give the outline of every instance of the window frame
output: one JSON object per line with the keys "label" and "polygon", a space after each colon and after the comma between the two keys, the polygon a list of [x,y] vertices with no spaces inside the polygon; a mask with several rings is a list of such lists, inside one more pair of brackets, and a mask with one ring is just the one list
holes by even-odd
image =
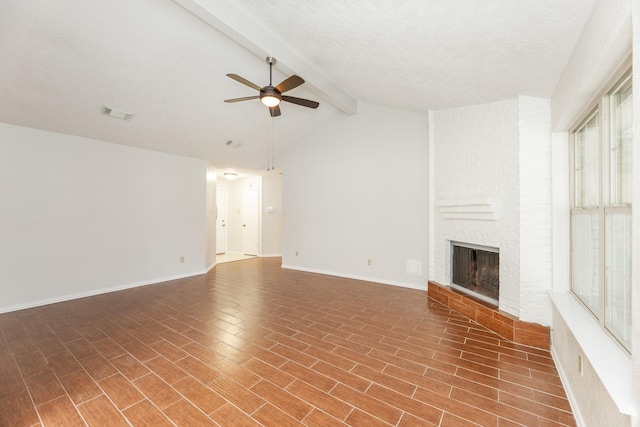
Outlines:
{"label": "window frame", "polygon": [[[570,244],[570,291],[611,339],[628,354],[631,355],[631,337],[628,343],[607,325],[607,256],[606,245],[607,215],[614,214],[632,214],[632,202],[614,204],[612,196],[613,185],[611,152],[614,128],[612,121],[611,99],[614,94],[623,89],[630,80],[633,89],[631,58],[628,58],[588,106],[570,128],[569,137],[569,191],[570,201],[569,218],[570,228],[569,232]],[[597,215],[598,225],[598,305],[596,310],[576,290],[574,284],[574,217],[580,214]],[[582,131],[595,115],[597,117],[598,171],[598,204],[594,206],[578,205],[576,160],[579,148],[577,138],[578,132]]]}

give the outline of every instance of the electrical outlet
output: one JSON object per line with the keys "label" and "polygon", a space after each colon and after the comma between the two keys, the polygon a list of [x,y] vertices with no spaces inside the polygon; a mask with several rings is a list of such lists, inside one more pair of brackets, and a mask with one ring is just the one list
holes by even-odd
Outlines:
{"label": "electrical outlet", "polygon": [[371,259],[367,259],[367,265],[370,266],[372,265],[372,261]]}
{"label": "electrical outlet", "polygon": [[581,377],[582,375],[583,377],[583,359],[581,355],[578,355],[578,371]]}
{"label": "electrical outlet", "polygon": [[185,258],[184,256],[180,256],[179,261],[180,263],[184,263],[185,259]]}

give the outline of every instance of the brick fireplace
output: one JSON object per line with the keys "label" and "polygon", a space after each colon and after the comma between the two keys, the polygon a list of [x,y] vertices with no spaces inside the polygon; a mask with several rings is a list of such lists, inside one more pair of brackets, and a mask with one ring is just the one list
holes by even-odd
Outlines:
{"label": "brick fireplace", "polygon": [[[549,330],[552,320],[551,306],[548,294],[553,278],[552,262],[550,158],[550,110],[548,100],[528,97],[433,112],[430,121],[430,165],[431,170],[430,207],[430,259],[429,296],[456,310],[505,337],[519,343],[541,347],[549,346]],[[463,293],[456,287],[460,284],[452,272],[452,242],[463,242],[471,246],[495,248],[499,255],[499,263],[488,270],[498,270],[498,275],[477,268],[478,254],[472,255],[471,269],[462,275],[469,279],[488,278],[489,289],[498,284],[497,294],[483,300]],[[477,279],[470,287],[478,287]]]}

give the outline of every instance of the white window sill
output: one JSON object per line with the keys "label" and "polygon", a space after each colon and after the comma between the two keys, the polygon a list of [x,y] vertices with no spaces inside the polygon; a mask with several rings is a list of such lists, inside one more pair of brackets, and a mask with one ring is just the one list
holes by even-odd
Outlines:
{"label": "white window sill", "polygon": [[549,295],[554,305],[573,334],[585,355],[611,397],[618,407],[621,413],[634,416],[636,411],[632,395],[632,363],[628,356],[616,345],[595,320],[570,292],[556,292],[550,291]]}

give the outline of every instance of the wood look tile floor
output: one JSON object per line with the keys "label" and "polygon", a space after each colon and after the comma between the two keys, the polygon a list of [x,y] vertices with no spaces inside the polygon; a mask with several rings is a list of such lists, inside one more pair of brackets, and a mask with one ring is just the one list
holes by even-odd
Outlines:
{"label": "wood look tile floor", "polygon": [[427,292],[281,269],[279,258],[255,259],[219,265],[206,275],[45,306],[0,315],[0,426],[297,426],[539,426],[576,426],[571,410],[549,352],[513,344],[427,297]]}

